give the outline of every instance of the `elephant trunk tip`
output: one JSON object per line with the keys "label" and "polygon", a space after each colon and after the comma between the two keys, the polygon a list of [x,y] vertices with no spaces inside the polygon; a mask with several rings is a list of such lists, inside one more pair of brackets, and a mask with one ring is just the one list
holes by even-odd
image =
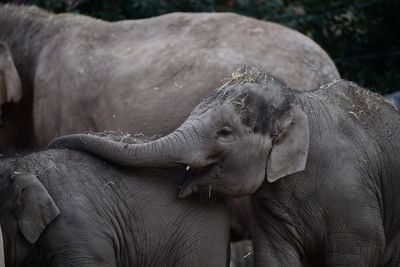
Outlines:
{"label": "elephant trunk tip", "polygon": [[85,144],[86,143],[84,139],[86,135],[84,134],[70,134],[72,135],[61,136],[54,139],[47,145],[46,149],[58,149],[69,148],[73,149],[78,145],[76,144],[81,143]]}

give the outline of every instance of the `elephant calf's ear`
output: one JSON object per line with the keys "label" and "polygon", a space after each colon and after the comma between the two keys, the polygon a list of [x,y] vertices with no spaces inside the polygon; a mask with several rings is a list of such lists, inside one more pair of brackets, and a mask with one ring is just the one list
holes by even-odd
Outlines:
{"label": "elephant calf's ear", "polygon": [[0,43],[0,105],[10,102],[15,102],[19,101],[22,96],[22,87],[21,83],[20,78],[14,64],[11,53],[8,47],[5,43]]}
{"label": "elephant calf's ear", "polygon": [[273,182],[283,177],[305,169],[308,154],[309,144],[309,125],[307,115],[299,107],[292,107],[290,114],[283,123],[283,132],[274,140],[267,164],[267,179],[269,182]]}
{"label": "elephant calf's ear", "polygon": [[60,211],[46,189],[40,182],[35,175],[28,173],[15,174],[11,179],[11,182],[18,195],[16,211],[16,215],[19,229],[25,238],[32,244],[36,242],[41,234],[48,224],[52,222],[60,213]]}

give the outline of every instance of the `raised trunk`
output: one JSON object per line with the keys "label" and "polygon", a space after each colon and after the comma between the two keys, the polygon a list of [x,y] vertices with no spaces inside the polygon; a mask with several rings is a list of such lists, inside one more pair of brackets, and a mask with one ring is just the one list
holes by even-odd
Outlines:
{"label": "raised trunk", "polygon": [[93,135],[81,134],[77,134],[59,137],[54,140],[49,144],[48,148],[69,148],[84,151],[93,154],[113,163],[126,166],[155,167],[172,167],[189,165],[197,167],[202,167],[208,163],[193,158],[193,152],[198,145],[198,141],[188,137],[180,128],[174,132],[160,139],[146,143],[140,144],[130,144],[114,141],[107,138]]}

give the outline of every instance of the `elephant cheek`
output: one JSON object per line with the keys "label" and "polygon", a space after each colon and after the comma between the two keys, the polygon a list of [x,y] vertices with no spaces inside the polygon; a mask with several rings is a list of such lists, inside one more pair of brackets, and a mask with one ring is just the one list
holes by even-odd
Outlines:
{"label": "elephant cheek", "polygon": [[193,188],[190,184],[186,184],[186,182],[181,188],[179,193],[178,196],[180,198],[185,198],[193,194],[194,192],[194,186]]}
{"label": "elephant cheek", "polygon": [[206,174],[207,175],[199,176],[195,175],[187,179],[182,186],[180,191],[178,195],[179,198],[185,198],[195,193],[200,192],[205,192],[209,190],[210,186],[213,186],[211,181],[211,177],[210,176]]}
{"label": "elephant cheek", "polygon": [[252,194],[256,192],[260,187],[263,183],[265,179],[265,169],[264,169],[262,170],[261,170],[257,173],[253,174],[250,178],[251,182],[251,186],[248,191],[247,194]]}
{"label": "elephant cheek", "polygon": [[231,179],[232,182],[228,185],[226,183],[223,189],[230,192],[225,193],[232,197],[240,197],[254,194],[259,188],[265,179],[265,169],[259,168],[260,169],[247,170],[247,172],[243,172],[236,176],[236,180]]}

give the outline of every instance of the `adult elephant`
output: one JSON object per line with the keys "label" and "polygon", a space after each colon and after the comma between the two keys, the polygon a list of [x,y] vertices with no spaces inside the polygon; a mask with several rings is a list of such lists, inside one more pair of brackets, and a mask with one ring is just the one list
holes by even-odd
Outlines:
{"label": "adult elephant", "polygon": [[[7,61],[0,73],[0,107],[2,111],[0,130],[0,152],[12,149],[27,150],[44,146],[55,137],[66,134],[89,131],[118,130],[149,135],[169,133],[181,124],[196,104],[216,87],[227,73],[231,73],[242,64],[251,64],[269,71],[289,84],[304,89],[315,87],[339,77],[336,67],[326,53],[314,42],[305,36],[284,26],[227,13],[211,14],[175,13],[148,19],[124,21],[112,23],[74,14],[51,14],[35,7],[8,5],[0,5],[0,39],[9,49],[0,50],[0,57]],[[16,77],[17,73],[22,83],[22,92]]]}
{"label": "adult elephant", "polygon": [[251,195],[255,218],[252,230],[256,266],[301,266],[305,264],[313,266],[400,266],[399,248],[400,202],[400,160],[397,155],[400,148],[400,114],[397,108],[382,97],[346,81],[336,81],[310,93],[288,88],[276,78],[251,68],[244,68],[237,73],[212,95],[197,106],[186,121],[176,131],[165,137],[146,144],[125,146],[103,139],[85,135],[74,135],[59,138],[52,144],[85,150],[117,163],[129,166],[148,166],[171,167],[179,165],[189,166],[193,173],[185,182],[179,196],[186,197],[197,192],[219,192],[231,196]]}
{"label": "adult elephant", "polygon": [[69,150],[50,150],[24,156],[0,159],[0,223],[3,230],[6,266],[163,266],[227,266],[229,243],[229,219],[225,199],[213,196],[209,199],[208,193],[182,201],[177,198],[178,187],[187,174],[184,170],[130,169],[115,166],[81,152]]}

